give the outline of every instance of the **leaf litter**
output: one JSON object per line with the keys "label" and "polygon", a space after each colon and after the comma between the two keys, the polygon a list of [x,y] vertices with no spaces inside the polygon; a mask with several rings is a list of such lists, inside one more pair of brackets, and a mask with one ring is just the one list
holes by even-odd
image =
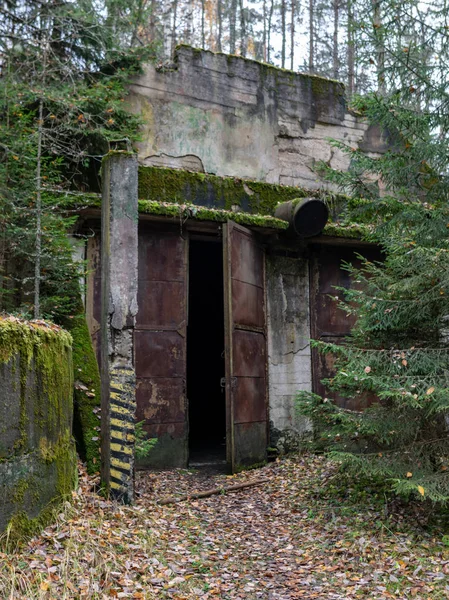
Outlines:
{"label": "leaf litter", "polygon": [[[356,482],[323,457],[304,454],[297,457],[281,459],[258,470],[229,476],[208,470],[176,470],[156,473],[138,472],[136,476],[137,501],[130,507],[106,500],[96,494],[98,480],[80,468],[80,485],[70,504],[66,503],[56,522],[23,546],[0,553],[0,598],[7,600],[100,599],[116,598],[194,600],[230,599],[293,600],[303,598],[324,600],[407,598],[436,600],[449,597],[449,548],[441,527],[425,502],[402,503],[389,497],[385,489],[365,481]],[[164,506],[157,504],[160,499],[253,480],[257,477],[269,479],[263,485]]]}

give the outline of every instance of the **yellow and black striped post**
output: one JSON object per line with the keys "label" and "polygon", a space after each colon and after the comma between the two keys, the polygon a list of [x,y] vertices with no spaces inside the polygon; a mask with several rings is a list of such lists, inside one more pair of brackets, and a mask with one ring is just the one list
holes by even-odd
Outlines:
{"label": "yellow and black striped post", "polygon": [[135,400],[134,329],[137,310],[137,241],[138,237],[137,178],[137,157],[131,152],[114,152],[107,155],[103,162],[102,235],[101,279],[102,283],[101,352],[101,369],[102,391],[101,411],[102,423],[101,470],[102,484],[109,495],[126,503],[132,503],[134,496],[134,458],[136,401]]}

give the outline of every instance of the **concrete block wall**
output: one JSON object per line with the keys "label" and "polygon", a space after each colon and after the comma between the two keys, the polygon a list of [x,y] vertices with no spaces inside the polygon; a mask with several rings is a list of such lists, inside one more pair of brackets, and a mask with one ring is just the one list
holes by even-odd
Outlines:
{"label": "concrete block wall", "polygon": [[310,338],[309,283],[309,267],[308,260],[304,258],[295,258],[272,254],[267,256],[266,280],[267,290],[268,358],[270,433],[270,444],[280,446],[284,450],[289,450],[292,443],[296,442],[312,428],[307,418],[297,416],[295,410],[295,395],[300,390],[310,390],[312,385]]}
{"label": "concrete block wall", "polygon": [[73,400],[73,376],[71,342],[71,336],[55,326],[20,321],[14,318],[0,317],[0,450],[0,533],[9,527],[11,538],[34,533],[52,517],[52,511],[65,496],[70,494],[76,483],[76,455],[72,432]]}

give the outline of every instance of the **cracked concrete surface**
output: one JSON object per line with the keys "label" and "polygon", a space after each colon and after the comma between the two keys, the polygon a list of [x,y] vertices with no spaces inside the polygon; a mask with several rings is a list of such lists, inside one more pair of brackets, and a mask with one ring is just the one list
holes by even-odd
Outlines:
{"label": "cracked concrete surface", "polygon": [[144,73],[134,81],[128,102],[132,109],[142,115],[144,123],[139,151],[140,161],[144,164],[189,170],[303,187],[314,189],[328,187],[315,172],[315,161],[323,159],[334,168],[347,168],[349,162],[339,149],[330,153],[328,138],[334,138],[369,152],[384,151],[385,144],[380,131],[369,129],[363,120],[347,112],[341,84],[300,74],[280,71],[250,60],[182,47],[177,50],[177,68],[168,72],[159,72],[149,64]]}
{"label": "cracked concrete surface", "polygon": [[310,390],[312,385],[310,344],[309,285],[308,260],[304,258],[288,258],[283,256],[269,255],[267,259],[267,299],[269,406],[272,429],[279,432],[288,430],[302,435],[311,428],[307,419],[298,417],[295,413],[295,397],[298,390]]}

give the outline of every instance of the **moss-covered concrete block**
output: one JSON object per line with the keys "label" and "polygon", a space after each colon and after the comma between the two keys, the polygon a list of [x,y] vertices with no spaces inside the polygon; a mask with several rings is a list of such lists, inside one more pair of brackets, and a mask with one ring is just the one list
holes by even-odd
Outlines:
{"label": "moss-covered concrete block", "polygon": [[79,313],[74,316],[68,327],[73,339],[74,393],[74,434],[76,438],[77,448],[81,458],[85,461],[88,473],[92,474],[100,470],[100,414],[101,400],[100,395],[101,389],[99,369],[81,300]]}
{"label": "moss-covered concrete block", "polygon": [[76,454],[72,434],[73,394],[73,377],[71,343],[71,335],[58,327],[40,322],[26,322],[13,318],[0,318],[0,446],[0,531],[10,528],[9,537],[32,533],[45,522],[59,501],[70,493],[76,483]]}

